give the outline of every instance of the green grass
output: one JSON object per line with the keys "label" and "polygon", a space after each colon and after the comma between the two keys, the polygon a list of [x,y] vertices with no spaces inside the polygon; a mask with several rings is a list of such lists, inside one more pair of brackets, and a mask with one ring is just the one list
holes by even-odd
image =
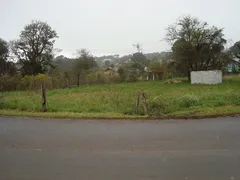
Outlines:
{"label": "green grass", "polygon": [[47,113],[41,113],[41,95],[40,91],[36,92],[28,91],[8,92],[4,93],[4,98],[2,103],[0,103],[0,114],[5,115],[39,116],[41,117],[72,118],[147,118],[135,114],[136,91],[143,91],[147,93],[148,111],[151,116],[167,118],[167,117],[190,116],[220,115],[238,113],[240,112],[240,77],[226,77],[223,84],[215,85],[192,85],[186,82],[175,84],[164,84],[165,81],[150,81],[133,83],[111,84],[87,86],[83,86],[78,88],[49,90],[47,92]]}

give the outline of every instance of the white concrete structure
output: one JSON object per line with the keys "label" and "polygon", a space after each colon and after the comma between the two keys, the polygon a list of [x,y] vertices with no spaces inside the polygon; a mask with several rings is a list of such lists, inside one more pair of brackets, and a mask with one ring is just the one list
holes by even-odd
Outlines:
{"label": "white concrete structure", "polygon": [[222,71],[218,70],[215,70],[211,71],[192,71],[191,74],[191,84],[217,84],[222,83]]}

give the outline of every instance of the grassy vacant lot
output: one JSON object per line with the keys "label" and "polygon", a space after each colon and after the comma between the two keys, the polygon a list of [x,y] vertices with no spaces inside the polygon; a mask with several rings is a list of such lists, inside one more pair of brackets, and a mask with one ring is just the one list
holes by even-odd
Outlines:
{"label": "grassy vacant lot", "polygon": [[23,92],[5,92],[3,102],[0,103],[0,114],[5,115],[19,115],[36,116],[51,117],[102,118],[139,118],[140,116],[135,114],[136,91],[143,91],[147,93],[148,112],[151,116],[167,118],[168,117],[177,117],[181,116],[188,117],[194,116],[217,115],[240,113],[240,76],[237,77],[230,77],[224,78],[224,83],[217,85],[192,85],[186,82],[184,82],[177,84],[164,84],[165,81],[152,81],[132,83],[116,84],[103,85],[83,86],[78,88],[50,90],[47,91],[47,105],[48,113],[40,113],[41,105],[41,96],[40,91],[36,92],[25,91]]}

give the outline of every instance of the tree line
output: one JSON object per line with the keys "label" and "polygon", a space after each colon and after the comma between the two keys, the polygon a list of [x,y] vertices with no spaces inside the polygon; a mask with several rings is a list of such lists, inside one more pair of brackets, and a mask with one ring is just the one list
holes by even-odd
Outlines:
{"label": "tree line", "polygon": [[[165,40],[170,43],[172,47],[170,52],[161,53],[156,56],[150,56],[150,54],[144,54],[140,43],[134,45],[136,51],[134,54],[121,57],[118,55],[113,55],[109,61],[109,56],[104,56],[103,58],[95,57],[86,49],[77,50],[77,56],[74,58],[69,58],[62,56],[55,57],[54,43],[58,36],[56,31],[52,29],[48,23],[39,21],[33,21],[24,27],[20,34],[18,39],[8,42],[0,38],[0,73],[1,77],[0,81],[2,85],[12,78],[17,77],[17,81],[29,79],[36,79],[37,75],[44,74],[52,81],[52,87],[55,81],[55,87],[72,87],[70,86],[96,82],[97,83],[125,82],[136,81],[140,79],[158,78],[159,79],[172,77],[187,76],[190,82],[190,72],[202,70],[224,70],[228,61],[236,59],[240,59],[240,41],[236,42],[231,48],[225,48],[227,41],[224,36],[223,28],[219,28],[215,26],[211,26],[195,17],[187,16],[182,17],[173,24],[169,25],[166,31],[166,35]],[[31,78],[28,76],[34,76]]]}

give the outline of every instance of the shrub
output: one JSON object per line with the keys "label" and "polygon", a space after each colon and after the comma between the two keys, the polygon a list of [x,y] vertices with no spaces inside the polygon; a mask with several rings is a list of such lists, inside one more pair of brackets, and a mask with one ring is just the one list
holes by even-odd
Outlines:
{"label": "shrub", "polygon": [[21,80],[21,77],[17,76],[12,76],[14,77],[6,75],[2,75],[0,78],[0,86],[2,87],[0,87],[2,91],[8,91],[17,90],[19,84]]}
{"label": "shrub", "polygon": [[116,83],[120,82],[120,78],[118,74],[114,72],[107,72],[99,71],[97,72],[92,72],[88,73],[86,82],[88,83],[86,84],[103,84]]}
{"label": "shrub", "polygon": [[200,104],[198,96],[192,95],[186,94],[188,95],[185,95],[177,99],[178,104],[182,107],[187,108],[192,106],[196,106]]}
{"label": "shrub", "polygon": [[3,100],[4,96],[3,98],[3,93],[0,93],[0,109],[3,108]]}
{"label": "shrub", "polygon": [[124,82],[126,79],[127,75],[126,71],[123,67],[119,67],[117,73],[118,71],[118,73],[120,77],[121,82]]}
{"label": "shrub", "polygon": [[149,114],[152,115],[161,115],[166,113],[171,112],[171,108],[170,101],[169,101],[165,98],[162,96],[157,96],[152,99],[148,101],[148,106]]}
{"label": "shrub", "polygon": [[136,82],[137,80],[137,74],[136,70],[133,69],[129,71],[127,79],[127,82]]}
{"label": "shrub", "polygon": [[40,89],[41,85],[44,84],[48,88],[52,88],[52,78],[46,74],[39,74],[35,76],[31,76],[27,75],[23,77],[21,81],[20,85],[21,83],[21,88],[19,89],[28,89],[33,90]]}
{"label": "shrub", "polygon": [[228,91],[225,95],[225,97],[226,101],[230,101],[232,103],[236,105],[240,105],[240,93],[231,91],[229,93]]}

